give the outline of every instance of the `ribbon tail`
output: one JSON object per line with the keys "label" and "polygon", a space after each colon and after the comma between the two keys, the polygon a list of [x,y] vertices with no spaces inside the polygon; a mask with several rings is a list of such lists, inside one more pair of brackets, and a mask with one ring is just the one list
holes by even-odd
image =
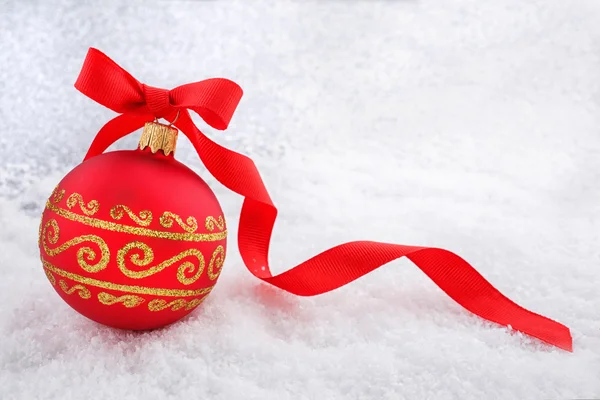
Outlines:
{"label": "ribbon tail", "polygon": [[103,153],[107,148],[118,140],[143,126],[147,122],[153,120],[153,116],[149,114],[138,114],[128,113],[117,116],[102,127],[95,137],[87,153],[84,158],[84,161],[90,158]]}
{"label": "ribbon tail", "polygon": [[[402,257],[407,257],[418,267],[443,291],[457,303],[470,312],[482,318],[524,333],[567,351],[572,352],[572,340],[570,332],[566,326],[521,307],[506,297],[461,257],[444,249],[408,246],[377,242],[357,241],[343,244],[326,251],[283,273],[263,280],[280,288],[298,295],[310,296],[328,292],[349,283],[387,263]],[[250,213],[258,213],[253,207],[243,210]],[[240,236],[245,233],[240,226]]]}
{"label": "ribbon tail", "polygon": [[486,320],[507,326],[567,351],[572,351],[572,338],[568,328],[557,322],[525,309],[507,298],[461,257],[447,250],[368,241],[360,241],[345,243],[325,251],[287,271],[275,276],[271,274],[268,261],[268,255],[271,236],[277,215],[277,211],[252,160],[219,145],[208,138],[197,129],[186,111],[182,116],[177,126],[191,141],[205,166],[216,179],[231,190],[245,197],[240,218],[238,236],[239,251],[248,270],[256,277],[285,291],[302,296],[311,296],[325,293],[345,285],[386,264],[401,257],[407,257],[419,268],[443,291],[465,309]]}

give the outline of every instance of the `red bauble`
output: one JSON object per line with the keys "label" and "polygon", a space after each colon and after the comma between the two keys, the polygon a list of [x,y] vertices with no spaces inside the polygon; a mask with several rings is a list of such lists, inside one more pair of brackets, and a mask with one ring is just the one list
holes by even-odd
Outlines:
{"label": "red bauble", "polygon": [[40,226],[40,251],[46,274],[58,294],[76,311],[96,322],[118,328],[139,330],[158,328],[177,321],[189,313],[203,301],[216,283],[225,257],[227,232],[221,207],[211,189],[197,174],[181,163],[159,151],[154,153],[148,147],[144,150],[109,152],[86,160],[64,177],[48,200]]}

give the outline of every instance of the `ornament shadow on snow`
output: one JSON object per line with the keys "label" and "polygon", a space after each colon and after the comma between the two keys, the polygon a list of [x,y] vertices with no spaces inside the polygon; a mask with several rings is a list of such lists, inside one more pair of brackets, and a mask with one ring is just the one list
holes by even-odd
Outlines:
{"label": "ornament shadow on snow", "polygon": [[[242,89],[229,79],[214,78],[183,85],[170,90],[157,88],[141,83],[99,50],[90,47],[75,86],[83,94],[119,114],[97,133],[82,163],[65,176],[48,199],[40,224],[39,244],[44,271],[57,293],[75,310],[96,322],[113,327],[134,330],[158,328],[179,320],[201,304],[217,282],[225,259],[227,228],[222,209],[210,188],[196,173],[174,158],[179,130],[189,139],[209,172],[223,185],[245,197],[239,221],[238,246],[245,265],[256,278],[288,292],[302,296],[313,296],[336,289],[399,257],[407,257],[450,297],[467,310],[484,319],[507,326],[565,350],[572,351],[572,338],[566,326],[520,307],[502,294],[461,257],[444,249],[365,241],[349,242],[325,251],[283,273],[273,276],[268,265],[268,250],[277,211],[252,160],[219,145],[208,138],[194,125],[189,110],[193,111],[212,127],[219,130],[226,129],[242,96]],[[137,150],[104,152],[113,142],[143,127],[143,132]],[[159,123],[160,118],[170,121],[168,125]]]}

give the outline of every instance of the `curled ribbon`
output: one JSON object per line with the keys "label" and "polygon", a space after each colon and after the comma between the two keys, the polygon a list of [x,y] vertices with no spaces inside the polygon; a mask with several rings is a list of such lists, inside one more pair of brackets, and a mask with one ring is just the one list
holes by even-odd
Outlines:
{"label": "curled ribbon", "polygon": [[215,78],[184,85],[168,90],[152,87],[139,82],[102,52],[91,47],[88,52],[75,87],[86,96],[120,114],[99,131],[86,154],[85,160],[100,154],[118,139],[142,127],[144,123],[160,117],[173,122],[179,111],[180,115],[174,125],[188,137],[208,171],[226,187],[244,197],[238,232],[239,251],[248,270],[256,277],[281,289],[300,296],[312,296],[331,291],[355,280],[381,266],[401,257],[407,257],[450,297],[467,310],[484,319],[507,326],[567,351],[573,351],[570,330],[564,325],[523,308],[504,296],[470,265],[458,255],[440,248],[420,247],[369,241],[355,241],[339,245],[323,252],[287,271],[275,276],[271,275],[268,259],[268,250],[277,212],[254,163],[250,158],[227,149],[210,140],[193,123],[189,110],[196,112],[212,127],[221,130],[226,129],[243,93],[237,84],[227,79]]}

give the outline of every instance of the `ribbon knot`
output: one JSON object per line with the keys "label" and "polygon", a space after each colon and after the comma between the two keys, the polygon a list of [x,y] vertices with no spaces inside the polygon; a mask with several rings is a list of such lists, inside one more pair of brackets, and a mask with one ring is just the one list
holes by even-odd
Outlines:
{"label": "ribbon knot", "polygon": [[170,102],[170,91],[166,89],[159,88],[150,86],[145,84],[141,84],[146,104],[151,114],[152,114],[157,118],[163,118],[171,114],[175,109]]}

